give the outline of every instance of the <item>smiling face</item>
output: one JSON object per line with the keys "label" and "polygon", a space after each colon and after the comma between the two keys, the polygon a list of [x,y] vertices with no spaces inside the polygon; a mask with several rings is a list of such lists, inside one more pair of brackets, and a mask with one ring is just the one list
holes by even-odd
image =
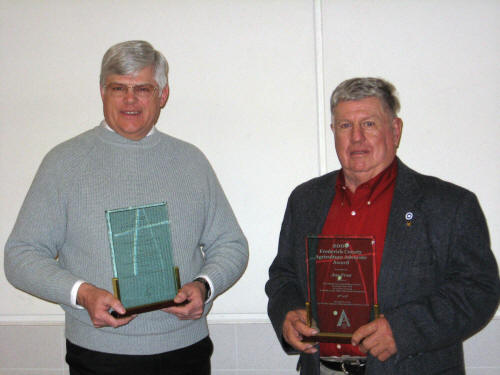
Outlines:
{"label": "smiling face", "polygon": [[392,116],[377,97],[368,97],[360,100],[344,101],[339,102],[334,110],[332,129],[334,133],[336,152],[342,166],[347,185],[350,190],[355,191],[356,187],[374,177],[390,165],[394,159],[401,135],[402,125],[402,120]]}
{"label": "smiling face", "polygon": [[[160,96],[156,90],[149,99],[140,98],[135,95],[132,89],[128,89],[127,93],[122,97],[114,97],[106,88],[101,87],[101,94],[103,105],[104,116],[108,125],[119,134],[124,137],[133,140],[139,140],[145,137],[156,123],[160,112],[167,101],[169,93],[168,84],[162,91]],[[155,80],[152,67],[147,67],[137,72],[129,75],[109,75],[106,79],[105,85],[116,83],[132,86],[146,84],[151,84],[157,87],[158,85]]]}

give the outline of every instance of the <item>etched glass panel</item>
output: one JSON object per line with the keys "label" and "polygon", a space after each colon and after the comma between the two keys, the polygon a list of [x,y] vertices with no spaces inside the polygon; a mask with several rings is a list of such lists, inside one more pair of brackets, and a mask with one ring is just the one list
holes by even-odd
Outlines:
{"label": "etched glass panel", "polygon": [[148,205],[106,211],[106,215],[111,246],[111,253],[114,277],[118,280],[119,298],[126,309],[152,304],[173,299],[177,293],[178,286],[175,269],[173,262],[172,247],[170,232],[170,225],[166,203]]}

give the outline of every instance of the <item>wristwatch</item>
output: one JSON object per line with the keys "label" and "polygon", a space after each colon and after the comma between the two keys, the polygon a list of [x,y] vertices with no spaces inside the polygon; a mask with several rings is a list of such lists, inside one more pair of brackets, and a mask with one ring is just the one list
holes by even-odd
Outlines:
{"label": "wristwatch", "polygon": [[206,279],[202,277],[198,277],[193,280],[201,283],[205,286],[206,292],[205,301],[210,297],[211,293],[210,285]]}

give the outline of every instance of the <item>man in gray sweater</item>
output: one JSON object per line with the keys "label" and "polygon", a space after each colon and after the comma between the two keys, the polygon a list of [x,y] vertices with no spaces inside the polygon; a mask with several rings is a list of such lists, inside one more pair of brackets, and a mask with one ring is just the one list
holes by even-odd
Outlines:
{"label": "man in gray sweater", "polygon": [[[13,230],[5,247],[5,272],[8,280],[16,287],[38,297],[60,304],[65,312],[68,363],[71,375],[90,374],[209,374],[212,344],[208,335],[206,316],[213,298],[231,286],[243,274],[248,258],[248,245],[214,172],[206,158],[196,147],[155,130],[154,126],[169,96],[168,65],[162,54],[145,41],[129,41],[112,46],[103,57],[100,82],[104,119],[100,125],[55,147],[43,160],[24,202]],[[180,269],[181,288],[174,300],[178,306],[123,318],[115,318],[109,311],[125,312],[124,306],[112,293],[113,270],[105,211],[120,208],[153,204],[167,202],[174,262]]]}

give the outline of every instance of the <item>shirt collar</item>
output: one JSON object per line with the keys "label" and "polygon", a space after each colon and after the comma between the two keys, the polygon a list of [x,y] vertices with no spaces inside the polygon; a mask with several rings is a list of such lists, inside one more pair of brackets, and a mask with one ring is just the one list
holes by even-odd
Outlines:
{"label": "shirt collar", "polygon": [[[112,132],[116,133],[116,131],[109,126],[105,120],[104,122],[106,129],[107,129]],[[146,136],[147,137],[153,134],[156,130],[155,131],[155,126],[153,126]]]}
{"label": "shirt collar", "polygon": [[388,188],[392,186],[395,182],[398,167],[397,158],[395,157],[392,163],[385,169],[377,175],[363,184],[359,185],[354,193],[349,190],[345,184],[345,179],[343,170],[341,170],[337,179],[336,186],[335,185],[336,192],[342,194],[343,198],[347,200],[349,205],[351,205],[353,199],[356,198],[366,200],[370,202],[370,204]]}

